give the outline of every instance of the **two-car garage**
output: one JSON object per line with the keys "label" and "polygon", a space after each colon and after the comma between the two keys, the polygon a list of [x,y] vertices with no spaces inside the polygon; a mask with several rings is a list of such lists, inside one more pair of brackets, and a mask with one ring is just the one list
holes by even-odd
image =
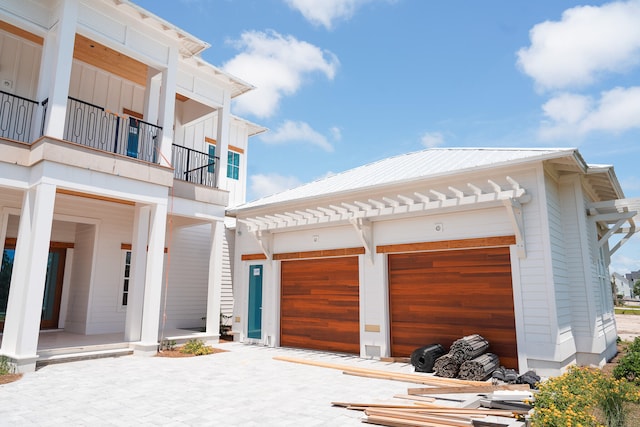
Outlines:
{"label": "two-car garage", "polygon": [[[448,347],[454,340],[478,332],[490,342],[490,350],[499,356],[503,365],[517,368],[517,355],[510,254],[508,246],[465,249],[396,253],[388,253],[388,284],[391,356],[407,356],[419,346],[435,343]],[[281,261],[280,346],[360,354],[360,321],[359,310],[360,298],[358,256]]]}

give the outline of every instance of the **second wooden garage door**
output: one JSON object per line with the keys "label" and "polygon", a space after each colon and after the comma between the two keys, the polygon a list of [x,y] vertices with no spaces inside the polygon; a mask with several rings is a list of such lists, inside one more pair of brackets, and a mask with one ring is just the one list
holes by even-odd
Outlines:
{"label": "second wooden garage door", "polygon": [[280,345],[283,346],[359,354],[359,278],[357,257],[343,257],[289,261],[283,261],[281,265],[281,328]]}
{"label": "second wooden garage door", "polygon": [[389,255],[389,283],[391,326],[391,351],[394,356],[409,356],[411,352],[420,346],[437,343],[448,349],[455,339],[478,333],[490,342],[490,351],[499,356],[502,365],[517,369],[517,351],[509,247],[499,247],[449,251],[394,254]]}

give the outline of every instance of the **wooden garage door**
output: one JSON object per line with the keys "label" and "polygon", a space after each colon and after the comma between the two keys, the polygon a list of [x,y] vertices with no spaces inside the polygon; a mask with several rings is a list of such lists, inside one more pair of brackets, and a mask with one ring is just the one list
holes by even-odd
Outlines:
{"label": "wooden garage door", "polygon": [[489,351],[498,355],[502,365],[517,369],[517,353],[509,247],[458,250],[399,254],[389,254],[389,281],[391,328],[391,351],[394,356],[408,356],[418,347],[439,342],[447,351],[453,341],[461,337],[478,333],[490,342]]}
{"label": "wooden garage door", "polygon": [[284,346],[359,354],[359,278],[357,257],[343,257],[289,261],[283,261],[281,265],[281,328],[280,345]]}

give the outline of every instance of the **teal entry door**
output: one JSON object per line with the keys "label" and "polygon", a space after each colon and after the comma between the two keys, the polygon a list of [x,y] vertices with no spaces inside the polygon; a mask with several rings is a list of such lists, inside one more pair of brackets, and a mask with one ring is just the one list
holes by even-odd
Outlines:
{"label": "teal entry door", "polygon": [[262,319],[262,267],[261,265],[252,265],[249,269],[249,291],[248,314],[248,325],[247,336],[248,338],[261,339],[262,335],[262,331],[261,327]]}

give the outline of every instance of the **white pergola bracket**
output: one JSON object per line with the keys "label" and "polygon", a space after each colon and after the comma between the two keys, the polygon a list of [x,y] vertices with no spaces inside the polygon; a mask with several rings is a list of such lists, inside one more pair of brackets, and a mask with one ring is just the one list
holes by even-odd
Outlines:
{"label": "white pergola bracket", "polygon": [[255,238],[261,249],[269,261],[272,260],[272,254],[270,249],[272,241],[272,234],[267,231],[258,230],[254,231],[250,231],[251,235]]}
{"label": "white pergola bracket", "polygon": [[371,262],[374,263],[373,240],[373,229],[370,220],[360,217],[354,217],[348,221],[353,225],[360,240],[365,248],[366,255],[369,255]]}
{"label": "white pergola bracket", "polygon": [[503,203],[507,210],[507,213],[512,224],[516,238],[516,248],[519,258],[522,259],[526,258],[525,234],[524,231],[524,220],[522,210],[522,206],[520,202],[512,198],[503,200]]}

